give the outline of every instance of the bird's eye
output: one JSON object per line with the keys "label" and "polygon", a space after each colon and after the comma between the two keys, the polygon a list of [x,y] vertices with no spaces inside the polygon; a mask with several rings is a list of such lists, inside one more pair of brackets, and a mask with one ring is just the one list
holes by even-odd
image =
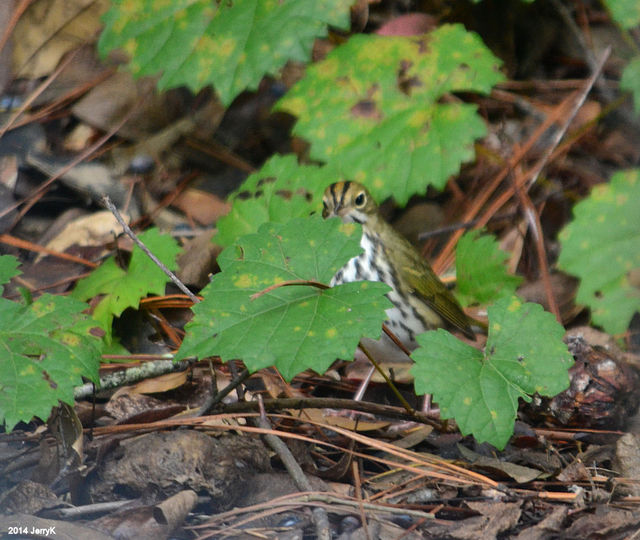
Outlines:
{"label": "bird's eye", "polygon": [[360,207],[364,205],[365,201],[365,194],[363,193],[359,193],[361,194],[358,194],[354,201],[356,206]]}
{"label": "bird's eye", "polygon": [[325,210],[329,209],[328,208],[326,201],[323,200],[323,209]]}

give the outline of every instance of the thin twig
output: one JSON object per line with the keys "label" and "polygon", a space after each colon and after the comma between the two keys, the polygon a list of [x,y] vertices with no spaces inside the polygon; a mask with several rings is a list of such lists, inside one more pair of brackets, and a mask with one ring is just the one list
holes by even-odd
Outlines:
{"label": "thin twig", "polygon": [[203,416],[209,414],[214,408],[217,405],[232,391],[245,381],[251,374],[248,369],[245,368],[242,372],[235,377],[233,379],[225,388],[212,394],[197,411],[193,416]]}
{"label": "thin twig", "polygon": [[[232,382],[228,385],[231,389],[235,388],[236,392],[237,402],[245,402],[245,396],[244,389],[238,384],[234,384],[234,382],[244,380],[247,376],[243,377],[244,373],[238,373],[238,367],[235,362],[229,362],[229,368],[232,375]],[[215,397],[213,399],[216,403],[219,402],[219,398]],[[246,367],[244,371],[248,371]]]}
{"label": "thin twig", "polygon": [[0,53],[3,49],[11,36],[11,34],[14,30],[17,23],[22,15],[34,0],[21,0],[19,4],[14,7],[13,12],[9,21],[5,24],[5,28],[3,33],[0,37]]}
{"label": "thin twig", "polygon": [[514,182],[514,188],[526,220],[533,237],[541,276],[545,291],[550,312],[555,316],[557,321],[562,325],[562,319],[558,305],[554,295],[546,252],[540,217],[527,192],[516,182]]}
{"label": "thin twig", "polygon": [[[557,122],[556,114],[549,114],[545,120],[540,124],[521,148],[516,150],[513,155],[491,182],[473,201],[471,206],[462,217],[462,221],[468,221],[475,218],[501,183],[531,149],[534,145],[551,126]],[[610,47],[602,54],[598,66],[598,71],[594,72],[583,86],[582,90],[574,100],[571,111],[560,129],[555,130],[553,141],[548,150],[525,175],[528,180],[526,187],[527,191],[536,181],[541,171],[547,164],[552,151],[557,145],[597,79],[610,52]],[[441,273],[453,262],[455,245],[464,232],[460,230],[453,234],[432,265],[435,273]],[[512,196],[514,192],[510,187],[493,201],[485,211],[483,215],[477,222],[476,228],[481,228]],[[565,107],[569,100],[567,100],[555,109],[558,113]]]}
{"label": "thin twig", "polygon": [[540,218],[527,192],[536,181],[556,148],[564,136],[570,124],[585,100],[588,94],[598,78],[611,51],[611,47],[607,47],[596,64],[595,69],[577,98],[560,128],[555,131],[551,143],[545,149],[544,153],[535,165],[528,173],[529,181],[521,183],[514,182],[513,189],[518,198],[524,214],[534,238],[539,266],[550,310],[554,315],[560,324],[562,324],[561,315],[553,293],[549,268],[544,242]]}
{"label": "thin twig", "polygon": [[225,164],[247,173],[250,174],[254,173],[256,169],[253,165],[243,159],[225,146],[215,141],[206,141],[206,144],[187,136],[185,139],[185,143],[189,146],[211,156]]}
{"label": "thin twig", "polygon": [[[235,517],[243,514],[259,512],[263,510],[269,510],[273,508],[281,508],[280,512],[290,511],[300,506],[312,506],[316,504],[323,504],[331,508],[334,513],[355,513],[360,503],[354,499],[323,492],[308,492],[288,494],[266,502],[218,513],[205,523],[187,527],[191,530],[197,530],[211,527],[218,523],[224,523]],[[362,501],[363,506],[370,516],[374,517],[378,514],[391,515],[402,514],[414,517],[418,519],[433,519],[435,514],[394,505],[383,505]],[[252,514],[256,519],[264,514]]]}
{"label": "thin twig", "polygon": [[[352,399],[336,398],[326,398],[306,397],[304,398],[281,398],[264,400],[264,407],[269,412],[274,412],[282,410],[326,409],[345,410],[352,410],[367,413],[389,419],[408,420],[438,428],[442,428],[442,422],[430,417],[419,411],[407,412],[405,408],[363,401],[356,401]],[[258,410],[254,401],[225,404],[224,413],[246,413]]]}
{"label": "thin twig", "polygon": [[[422,242],[430,238],[447,234],[463,229],[464,230],[472,229],[474,227],[480,222],[480,219],[474,219],[466,222],[456,223],[422,232],[418,236],[418,241]],[[512,220],[517,215],[515,211],[502,214],[496,215],[491,218],[490,222],[494,223],[500,221]]]}
{"label": "thin twig", "polygon": [[176,285],[183,292],[189,297],[194,304],[200,303],[200,299],[187,288],[172,271],[168,268],[151,252],[131,229],[122,217],[120,213],[109,197],[105,195],[102,200],[105,206],[110,210],[125,232],[134,242]]}
{"label": "thin twig", "polygon": [[[146,362],[140,365],[108,374],[100,378],[99,387],[102,390],[110,389],[132,384],[147,379],[157,377],[162,375],[186,370],[194,361],[184,360],[179,362],[175,362],[171,359],[163,360]],[[94,392],[94,387],[93,383],[88,383],[74,388],[74,398],[78,400],[91,396]]]}
{"label": "thin twig", "polygon": [[9,118],[2,128],[0,128],[0,138],[2,138],[8,130],[10,130],[17,118],[34,102],[71,62],[79,50],[75,50],[68,55],[57,67],[29,96],[22,104]]}
{"label": "thin twig", "polygon": [[527,191],[536,182],[542,170],[546,165],[553,151],[558,145],[563,137],[578,111],[583,104],[595,83],[598,79],[603,68],[611,52],[611,46],[608,46],[600,56],[594,70],[576,99],[569,113],[565,118],[563,125],[554,132],[551,142],[547,147],[545,151],[534,167],[527,173],[530,178],[527,187]]}
{"label": "thin twig", "polygon": [[137,104],[143,99],[141,98],[119,122],[103,136],[80,154],[68,164],[60,169],[59,171],[37,187],[30,195],[22,200],[12,204],[0,212],[0,218],[4,216],[22,204],[26,203],[24,208],[21,209],[19,214],[12,224],[11,229],[22,217],[44,194],[50,185],[88,157],[104,144],[126,123],[137,108]]}
{"label": "thin twig", "polygon": [[69,254],[50,249],[46,247],[24,240],[15,237],[7,234],[0,234],[0,243],[39,253],[41,253],[72,262],[78,263],[93,268],[97,268],[98,264],[94,262]]}
{"label": "thin twig", "polygon": [[[33,285],[19,275],[13,277],[12,280],[29,290],[33,294],[41,292],[50,289],[65,286],[72,282],[74,283],[83,278],[89,276],[92,272],[86,272],[80,274],[72,275],[52,283],[42,285],[38,287],[33,287]],[[6,296],[9,299],[13,299],[17,298],[21,295],[17,292]]]}
{"label": "thin twig", "polygon": [[56,509],[53,512],[56,517],[70,519],[77,519],[86,516],[92,516],[95,520],[96,514],[104,514],[113,512],[130,503],[134,503],[134,500],[130,500],[122,500],[89,504],[81,506],[75,506]]}
{"label": "thin twig", "polygon": [[[195,429],[219,431],[239,431],[259,435],[272,432],[282,438],[292,439],[315,444],[337,451],[347,452],[354,456],[376,462],[387,468],[399,468],[414,474],[460,485],[475,485],[480,484],[508,493],[507,488],[481,474],[466,469],[436,456],[415,452],[397,447],[393,444],[376,439],[324,422],[305,417],[297,417],[298,422],[312,425],[323,431],[333,431],[351,441],[357,442],[375,450],[375,454],[354,451],[349,442],[349,447],[340,446],[314,436],[307,436],[292,432],[265,430],[259,427],[238,424],[235,420],[258,415],[242,413],[240,414],[221,414],[196,418],[188,418],[182,417],[148,423],[104,426],[93,428],[96,437],[111,436],[118,434],[137,433],[167,429],[183,426],[191,426]],[[297,418],[289,414],[273,414],[273,416],[288,422]],[[381,457],[380,451],[393,457]],[[257,402],[252,403],[257,406]],[[396,460],[391,458],[401,458]]]}
{"label": "thin twig", "polygon": [[[271,434],[265,434],[264,438],[269,445],[278,455],[297,487],[302,492],[306,492],[313,491],[313,487],[308,479],[284,442],[278,436]],[[312,512],[316,528],[316,538],[323,540],[331,540],[331,532],[328,517],[326,510],[318,506],[314,508]],[[262,396],[258,394],[258,400],[260,408],[260,415],[257,422],[261,429],[272,430],[272,427],[267,419],[265,411],[262,405]]]}
{"label": "thin twig", "polygon": [[[132,224],[133,226],[142,228],[148,224],[153,222],[161,211],[172,204],[184,191],[194,179],[199,175],[194,170],[193,172],[186,174],[174,188],[156,204],[154,210],[149,210]],[[179,236],[183,238],[183,231],[179,231]],[[192,226],[192,230],[196,228]]]}
{"label": "thin twig", "polygon": [[[583,33],[576,23],[569,10],[563,3],[558,0],[551,0],[552,5],[556,9],[564,23],[570,31],[584,55],[585,61],[594,74],[599,72],[602,68],[593,51],[588,45],[584,38]],[[596,85],[598,89],[602,94],[606,102],[613,101],[613,92],[606,85],[604,81],[600,81]]]}
{"label": "thin twig", "polygon": [[383,332],[389,337],[398,348],[408,356],[410,356],[411,353],[393,332],[389,328],[386,324],[383,323],[382,328]]}
{"label": "thin twig", "polygon": [[352,465],[354,484],[355,497],[358,503],[358,507],[360,515],[361,525],[362,523],[362,529],[367,540],[371,540],[371,536],[370,534],[361,491],[361,482],[357,462],[353,460]]}
{"label": "thin twig", "polygon": [[[506,177],[520,161],[524,158],[527,153],[555,122],[556,118],[553,114],[549,114],[520,149],[515,152],[496,175],[471,202],[471,204],[462,217],[463,222],[476,218]],[[447,267],[453,262],[455,254],[455,245],[464,232],[458,229],[450,238],[432,265],[434,271],[438,274],[442,274]],[[482,228],[487,221],[479,218],[474,228]],[[495,210],[490,214],[488,209],[484,215],[495,215]],[[558,110],[564,105],[560,104]],[[490,207],[494,209],[495,204]]]}

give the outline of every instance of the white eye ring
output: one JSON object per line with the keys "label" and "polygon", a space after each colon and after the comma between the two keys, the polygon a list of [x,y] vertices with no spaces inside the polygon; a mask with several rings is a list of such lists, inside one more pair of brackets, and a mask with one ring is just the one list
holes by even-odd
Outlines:
{"label": "white eye ring", "polygon": [[356,197],[354,201],[356,206],[360,207],[364,205],[365,201],[365,196],[364,192],[360,192]]}

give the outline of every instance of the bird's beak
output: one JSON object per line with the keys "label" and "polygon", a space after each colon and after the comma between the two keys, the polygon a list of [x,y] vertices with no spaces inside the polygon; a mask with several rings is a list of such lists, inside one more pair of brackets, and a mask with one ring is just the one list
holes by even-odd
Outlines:
{"label": "bird's beak", "polygon": [[336,208],[335,206],[331,212],[328,208],[323,208],[322,214],[324,218],[336,216],[342,218],[343,218],[346,212],[345,208],[341,206],[337,206]]}

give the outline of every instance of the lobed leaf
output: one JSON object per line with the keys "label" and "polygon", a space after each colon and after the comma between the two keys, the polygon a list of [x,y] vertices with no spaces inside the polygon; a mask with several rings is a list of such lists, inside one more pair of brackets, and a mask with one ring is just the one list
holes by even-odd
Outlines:
{"label": "lobed leaf", "polygon": [[295,217],[307,216],[320,208],[320,201],[325,188],[331,182],[332,174],[328,169],[309,165],[299,165],[294,155],[274,155],[258,171],[250,175],[230,199],[233,204],[231,211],[217,222],[218,232],[215,238],[216,242],[223,246],[232,245],[235,240],[246,234],[255,233],[262,224],[267,222],[284,223]]}
{"label": "lobed leaf", "polygon": [[640,213],[637,208],[640,197],[640,170],[636,169],[616,173],[608,184],[602,184],[594,187],[589,197],[575,205],[573,210],[574,218],[560,233],[561,250],[557,265],[561,268],[581,279],[576,300],[590,307],[593,321],[612,334],[621,334],[626,330],[634,313],[640,310],[640,289],[630,281],[630,274],[640,268]]}
{"label": "lobed leaf", "polygon": [[293,132],[311,142],[310,157],[334,167],[344,176],[366,184],[376,198],[381,201],[392,194],[401,206],[415,193],[423,193],[429,184],[441,189],[450,175],[455,174],[462,163],[474,157],[473,141],[487,132],[484,123],[475,113],[475,107],[467,104],[443,104],[439,101],[445,93],[458,91],[489,92],[492,86],[503,78],[499,70],[499,61],[482,43],[478,36],[468,32],[460,25],[445,25],[422,37],[397,37],[356,35],[330,53],[325,60],[308,68],[306,75],[280,100],[277,107],[299,117]]}
{"label": "lobed leaf", "polygon": [[[143,251],[134,245],[128,270],[123,270],[118,266],[114,257],[108,259],[87,277],[78,281],[74,290],[72,296],[81,300],[86,300],[100,295],[104,295],[94,308],[93,316],[105,331],[107,343],[111,342],[111,330],[113,318],[121,315],[126,308],[138,306],[141,299],[150,294],[161,295],[165,293],[165,286],[169,278]],[[140,239],[159,260],[172,270],[176,268],[175,260],[179,250],[177,243],[169,237],[160,234],[157,229],[150,229],[139,235]]]}
{"label": "lobed leaf", "polygon": [[467,345],[442,329],[422,334],[416,338],[421,347],[412,353],[416,392],[433,394],[440,407],[442,418],[455,418],[463,434],[472,434],[479,442],[487,441],[502,450],[512,434],[518,406],[518,397],[528,401],[534,393],[551,397],[569,386],[568,370],[574,361],[562,339],[565,329],[538,304],[524,303],[515,297],[501,299],[489,308],[489,333],[484,352]]}
{"label": "lobed leaf", "polygon": [[344,225],[336,219],[326,220],[313,216],[309,218],[296,218],[285,224],[266,223],[257,233],[244,236],[220,255],[218,260],[221,270],[202,292],[204,300],[193,308],[195,317],[187,326],[187,335],[177,357],[218,355],[225,361],[240,357],[252,372],[274,364],[287,380],[308,368],[323,373],[336,358],[351,359],[362,334],[378,339],[390,303],[383,295],[390,289],[382,283],[362,282],[350,283],[327,289],[301,285],[278,287],[252,300],[252,296],[285,281],[310,280],[326,283],[345,262],[360,252],[359,241],[362,230],[354,224]]}
{"label": "lobed leaf", "polygon": [[0,299],[0,348],[4,351],[0,364],[0,419],[9,431],[20,421],[29,422],[34,416],[46,420],[52,410],[60,401],[70,404],[74,402],[73,388],[83,383],[83,376],[94,382],[99,382],[98,369],[100,360],[101,344],[94,329],[95,323],[81,312],[88,307],[85,303],[66,297],[45,294],[28,306]]}
{"label": "lobed leaf", "polygon": [[99,52],[104,56],[112,49],[123,48],[130,56],[129,69],[137,76],[162,74],[159,83],[161,90],[185,85],[196,92],[209,84],[213,84],[223,104],[227,107],[239,93],[248,89],[254,90],[265,75],[274,75],[290,60],[305,62],[310,60],[314,39],[327,35],[328,24],[346,30],[350,21],[349,10],[352,0],[235,0],[231,2],[214,2],[210,0],[173,0],[167,3],[154,0],[112,0],[112,7],[104,16],[105,27],[98,44]]}
{"label": "lobed leaf", "polygon": [[479,231],[470,231],[461,237],[456,248],[457,297],[464,306],[474,303],[486,304],[503,297],[512,295],[522,280],[519,276],[515,276],[508,273],[505,267],[505,262],[509,255],[500,249],[497,241],[493,235],[485,234],[481,235]]}

